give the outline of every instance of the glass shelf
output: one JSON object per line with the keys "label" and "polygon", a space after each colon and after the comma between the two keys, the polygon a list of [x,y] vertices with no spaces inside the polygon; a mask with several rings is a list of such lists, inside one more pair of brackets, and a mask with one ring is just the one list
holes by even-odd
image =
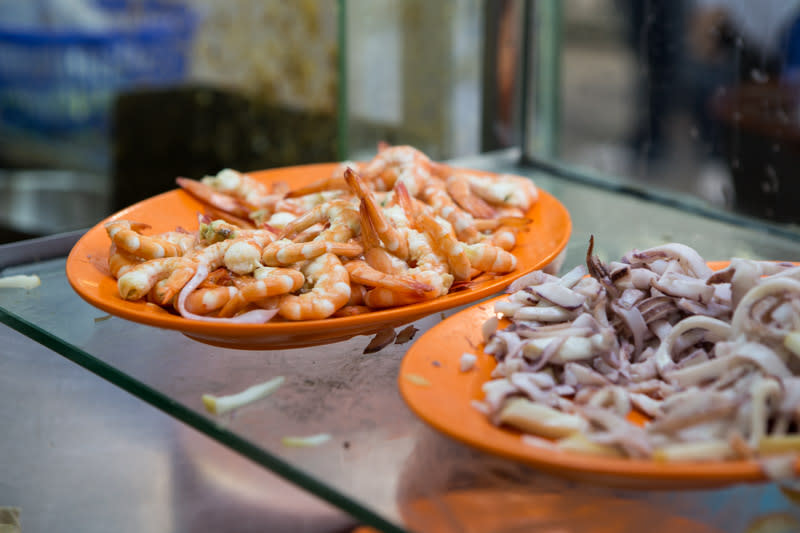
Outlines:
{"label": "glass shelf", "polygon": [[[382,531],[425,530],[446,519],[455,532],[470,519],[457,504],[463,494],[481,495],[482,501],[513,493],[547,503],[547,512],[525,518],[527,525],[581,531],[587,515],[565,511],[579,508],[591,513],[612,504],[624,514],[624,531],[639,531],[651,526],[653,511],[664,516],[664,524],[701,522],[714,530],[739,531],[766,513],[782,513],[782,519],[800,521],[800,514],[775,484],[730,487],[711,491],[628,491],[577,484],[472,450],[429,429],[406,408],[396,387],[398,365],[410,344],[393,344],[374,354],[363,354],[370,338],[358,337],[331,345],[292,350],[242,351],[203,345],[176,332],[148,327],[109,316],[85,303],[71,290],[64,273],[65,258],[74,238],[11,244],[0,249],[0,275],[39,274],[43,284],[32,291],[0,290],[0,321],[254,461],[254,467],[266,468]],[[673,240],[692,245],[707,259],[740,256],[789,260],[800,260],[800,237],[788,232],[776,233],[742,219],[724,220],[519,165],[518,152],[510,151],[457,161],[459,165],[530,175],[539,186],[558,197],[572,213],[574,230],[566,252],[565,266],[582,263],[590,233],[594,235],[599,256],[609,260],[632,248],[642,248]],[[230,394],[277,376],[286,376],[286,383],[271,397],[221,417],[204,411],[202,394]],[[310,435],[330,432],[332,439],[319,447],[287,448],[281,442],[282,437]],[[417,337],[442,319],[438,313],[416,322]],[[500,497],[494,510],[499,517],[514,498]]]}

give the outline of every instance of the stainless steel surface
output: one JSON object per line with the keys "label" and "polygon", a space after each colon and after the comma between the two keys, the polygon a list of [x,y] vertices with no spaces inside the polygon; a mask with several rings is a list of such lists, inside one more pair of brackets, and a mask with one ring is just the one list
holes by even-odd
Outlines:
{"label": "stainless steel surface", "polygon": [[110,203],[106,176],[87,172],[52,170],[0,170],[0,226],[32,235],[45,235],[73,230],[93,225],[109,214]]}
{"label": "stainless steel surface", "polygon": [[204,531],[255,532],[271,531],[332,532],[346,531],[354,524],[353,519],[194,430],[182,424],[4,325],[0,325],[0,424],[0,507],[18,507],[24,533],[67,531],[89,533],[114,531],[118,533]]}

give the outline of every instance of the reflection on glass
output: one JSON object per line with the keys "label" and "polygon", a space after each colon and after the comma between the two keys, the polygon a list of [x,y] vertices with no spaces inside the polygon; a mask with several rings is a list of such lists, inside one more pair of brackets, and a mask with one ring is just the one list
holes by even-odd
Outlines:
{"label": "reflection on glass", "polygon": [[799,161],[797,100],[800,68],[800,1],[743,2],[730,0],[689,0],[641,2],[633,0],[587,0],[565,5],[563,21],[561,159],[627,181],[655,189],[666,189],[696,196],[712,205],[772,221],[799,222],[800,216],[787,200],[798,193],[791,170]]}
{"label": "reflection on glass", "polygon": [[374,155],[377,141],[415,146],[436,159],[476,153],[479,149],[480,122],[483,2],[478,0],[431,2],[419,0],[348,0],[346,4],[347,14],[345,31],[347,36],[345,77],[347,89],[347,157],[354,158]]}

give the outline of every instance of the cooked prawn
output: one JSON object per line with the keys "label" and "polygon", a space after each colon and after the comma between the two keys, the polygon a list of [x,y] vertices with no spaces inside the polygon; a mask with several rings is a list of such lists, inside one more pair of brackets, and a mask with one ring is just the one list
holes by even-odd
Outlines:
{"label": "cooked prawn", "polygon": [[384,273],[372,267],[364,261],[356,260],[344,264],[352,282],[359,283],[368,287],[382,287],[398,293],[414,294],[420,296],[424,295],[434,290],[431,286],[416,280],[410,276]]}
{"label": "cooked prawn", "polygon": [[179,232],[170,232],[160,235],[142,235],[140,231],[150,227],[149,225],[125,220],[115,220],[106,223],[105,228],[113,243],[121,250],[140,258],[149,259],[178,256],[182,255],[194,245],[195,237],[190,234]]}
{"label": "cooked prawn", "polygon": [[143,298],[160,279],[169,278],[173,281],[167,289],[173,294],[181,289],[194,274],[196,265],[190,260],[182,257],[167,257],[154,259],[135,265],[118,279],[118,290],[121,297],[128,300],[137,300]]}
{"label": "cooked prawn", "polygon": [[143,259],[138,258],[119,249],[113,242],[109,250],[109,270],[112,276],[117,279],[122,275],[126,273],[129,269],[143,261]]}
{"label": "cooked prawn", "polygon": [[351,295],[347,303],[347,306],[364,305],[364,298],[367,288],[360,284],[351,282]]}
{"label": "cooked prawn", "polygon": [[472,191],[491,204],[514,207],[526,211],[538,200],[538,191],[532,180],[526,177],[507,174],[502,174],[496,176],[482,175],[470,175],[469,180]]}
{"label": "cooked prawn", "polygon": [[416,266],[408,270],[407,274],[435,288],[431,297],[446,295],[454,280],[446,257],[437,249],[432,240],[426,233],[411,229],[407,233],[409,245],[409,258]]}
{"label": "cooked prawn", "polygon": [[223,169],[214,176],[207,176],[201,179],[201,183],[208,186],[216,191],[227,194],[239,200],[242,206],[249,209],[248,213],[257,209],[272,208],[283,199],[288,191],[285,187],[278,187],[271,190],[267,185],[256,180],[247,174],[230,169]]}
{"label": "cooked prawn", "polygon": [[506,251],[512,250],[516,245],[518,228],[505,226],[501,227],[488,237],[485,241]]}
{"label": "cooked prawn", "polygon": [[480,220],[475,220],[475,227],[481,231],[492,231],[487,235],[481,235],[482,241],[501,248],[506,251],[510,251],[516,246],[518,233],[523,230],[525,226],[530,223],[530,219],[519,216],[504,216],[496,219]]}
{"label": "cooked prawn", "polygon": [[265,265],[274,267],[291,265],[303,261],[316,258],[326,253],[330,253],[346,257],[357,257],[363,253],[363,247],[356,242],[337,242],[322,240],[315,240],[308,242],[296,243],[287,239],[281,239],[265,246],[261,258]]}
{"label": "cooked prawn", "polygon": [[238,289],[225,304],[220,311],[219,317],[231,317],[251,302],[285,294],[296,291],[303,285],[305,278],[300,271],[286,268],[262,267],[253,272],[253,276],[236,284]]}
{"label": "cooked prawn", "polygon": [[425,154],[410,146],[403,145],[385,147],[367,164],[363,170],[364,179],[376,183],[380,189],[386,190],[395,187],[397,182],[404,183],[412,196],[417,196],[430,178],[430,160]]}
{"label": "cooked prawn", "polygon": [[469,279],[470,271],[470,262],[466,254],[465,245],[458,240],[454,233],[450,223],[440,218],[432,216],[426,213],[418,213],[417,217],[417,221],[421,228],[431,239],[435,245],[446,257],[452,273],[456,280],[460,280]]}
{"label": "cooked prawn", "polygon": [[289,320],[304,320],[323,319],[329,317],[346,304],[350,297],[350,285],[348,273],[335,254],[325,253],[301,268],[307,282],[311,288],[308,292],[300,295],[289,294],[283,297],[279,306],[279,315]]}
{"label": "cooked prawn", "polygon": [[359,315],[368,313],[372,311],[371,307],[364,305],[352,305],[348,304],[343,307],[337,311],[331,316],[336,317],[346,317]]}
{"label": "cooked prawn", "polygon": [[200,201],[235,217],[247,219],[250,213],[256,210],[256,207],[245,202],[241,199],[216,190],[209,185],[200,181],[182,177],[178,177],[175,182],[185,191]]}
{"label": "cooked prawn", "polygon": [[458,173],[448,177],[446,181],[446,187],[447,191],[459,206],[472,215],[477,218],[491,218],[496,215],[494,209],[484,199],[473,192],[470,177],[462,173]]}
{"label": "cooked prawn", "polygon": [[364,248],[364,259],[370,266],[384,273],[399,274],[408,270],[408,266],[406,262],[395,256],[382,247],[380,239],[368,215],[365,202],[362,200],[359,211],[361,227],[361,238]]}
{"label": "cooked prawn", "polygon": [[357,235],[360,229],[358,212],[350,201],[342,199],[336,199],[317,206],[307,213],[286,224],[280,236],[290,238],[299,232],[319,223],[329,222],[329,227],[320,233],[316,240],[323,240],[343,243]]}
{"label": "cooked prawn", "polygon": [[474,226],[479,231],[492,231],[504,226],[521,229],[528,225],[531,221],[530,219],[520,216],[502,216],[502,217],[491,219],[478,219],[474,220]]}
{"label": "cooked prawn", "polygon": [[285,199],[276,204],[274,212],[281,212],[290,213],[296,216],[301,215],[316,207],[324,204],[333,200],[342,199],[346,197],[346,190],[326,190],[323,191]]}
{"label": "cooked prawn", "polygon": [[508,273],[516,268],[517,261],[515,256],[499,247],[486,242],[483,242],[465,246],[466,255],[472,267],[476,270],[497,273]]}
{"label": "cooked prawn", "polygon": [[376,233],[385,246],[387,250],[402,259],[406,259],[408,255],[408,245],[404,234],[397,228],[390,224],[381,208],[377,203],[363,180],[354,172],[349,168],[345,170],[345,179],[353,192],[365,205],[365,210],[369,218]]}
{"label": "cooked prawn", "polygon": [[200,263],[202,263],[208,267],[209,272],[213,271],[224,265],[224,257],[229,247],[238,241],[238,239],[228,239],[207,246],[204,248],[188,253],[185,257],[189,258]]}
{"label": "cooked prawn", "polygon": [[226,250],[222,261],[226,268],[235,274],[243,275],[248,274],[261,266],[261,254],[264,247],[274,239],[272,232],[265,230],[253,230],[240,233],[240,237],[236,238],[231,246]]}
{"label": "cooked prawn", "polygon": [[200,244],[205,245],[221,241],[227,239],[235,238],[241,235],[243,231],[254,231],[250,228],[244,228],[240,226],[223,219],[216,219],[212,220],[201,217],[198,233]]}
{"label": "cooked prawn", "polygon": [[422,193],[422,198],[426,203],[432,207],[435,213],[450,222],[456,232],[457,237],[464,242],[471,243],[477,242],[480,238],[479,230],[475,227],[472,215],[460,207],[453,199],[448,192],[443,183],[438,180],[432,180]]}
{"label": "cooked prawn", "polygon": [[365,294],[365,303],[372,308],[384,308],[408,305],[425,301],[427,297],[414,294],[404,293],[397,292],[383,287],[376,287]]}
{"label": "cooked prawn", "polygon": [[196,314],[204,315],[220,309],[232,299],[239,291],[238,287],[232,286],[221,286],[200,288],[191,292],[187,297],[185,301],[185,308],[190,312]]}

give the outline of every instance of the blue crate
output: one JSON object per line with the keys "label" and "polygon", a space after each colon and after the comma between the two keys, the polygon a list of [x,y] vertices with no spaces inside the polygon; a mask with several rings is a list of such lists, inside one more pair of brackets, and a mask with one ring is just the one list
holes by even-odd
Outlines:
{"label": "blue crate", "polygon": [[197,25],[197,16],[189,6],[173,2],[162,2],[155,0],[95,0],[96,7],[108,15],[113,24],[101,30],[74,29],[66,27],[0,27],[0,123],[39,132],[68,131],[89,127],[107,127],[110,106],[116,92],[133,88],[172,85],[184,80],[187,74],[191,42]]}

